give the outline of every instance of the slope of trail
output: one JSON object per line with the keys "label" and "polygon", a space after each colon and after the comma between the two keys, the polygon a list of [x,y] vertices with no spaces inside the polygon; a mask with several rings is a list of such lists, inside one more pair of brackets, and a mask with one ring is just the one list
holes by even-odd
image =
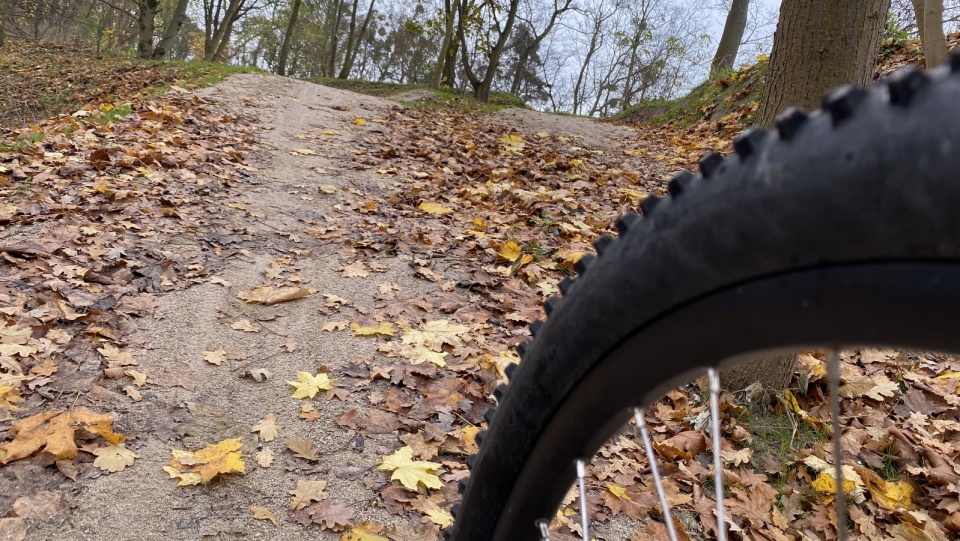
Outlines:
{"label": "slope of trail", "polygon": [[[390,477],[376,469],[383,457],[400,448],[396,423],[377,415],[391,402],[362,395],[364,384],[348,385],[340,398],[313,400],[319,417],[312,423],[299,418],[301,403],[289,397],[298,371],[328,370],[335,381],[345,373],[355,375],[358,366],[395,365],[377,355],[378,340],[354,336],[348,329],[321,333],[320,324],[336,320],[361,321],[375,316],[377,303],[391,298],[441,300],[476,267],[469,259],[433,257],[429,269],[444,278],[434,282],[416,276],[424,255],[365,243],[357,210],[342,201],[345,193],[370,202],[373,209],[397,188],[395,180],[374,171],[383,165],[368,157],[398,136],[386,119],[399,105],[395,102],[279,77],[240,74],[197,94],[225,112],[251,118],[263,146],[246,161],[258,171],[249,189],[224,201],[223,212],[235,212],[246,233],[221,254],[226,260],[219,284],[207,281],[161,296],[157,318],[136,319],[133,343],[143,348],[138,367],[160,385],[147,385],[141,402],[130,403],[118,394],[115,402],[102,404],[118,413],[117,429],[132,437],[127,446],[140,456],[133,468],[59,487],[70,492],[63,512],[32,530],[28,538],[157,540],[174,539],[336,539],[340,535],[311,526],[308,530],[286,518],[295,480],[326,480],[328,501],[355,509],[354,523],[366,520],[396,526],[407,520],[377,502]],[[203,487],[178,488],[162,469],[170,459],[170,448],[193,449],[230,437],[243,438],[247,472]],[[493,129],[516,129],[527,134],[549,132],[570,138],[577,144],[604,150],[628,143],[634,130],[522,110],[508,110],[485,119]],[[318,292],[305,299],[267,307],[244,304],[236,294],[280,277]],[[282,442],[289,436],[311,438],[320,455],[313,463],[294,459]],[[462,464],[445,460],[441,506],[456,500],[456,481],[465,474]],[[278,439],[260,443],[250,427],[273,412],[281,428]],[[372,271],[367,278],[347,277],[341,269],[365,255]],[[201,250],[199,239],[185,235],[167,248],[178,253]],[[251,517],[250,506],[268,507],[280,520],[279,527]],[[278,458],[268,469],[256,465],[251,455],[262,448],[270,448]],[[219,366],[206,362],[201,353],[223,347],[230,360]],[[332,419],[357,408],[358,430],[343,428]],[[273,376],[262,384],[238,376],[251,369],[267,369]],[[488,404],[483,398],[472,397],[471,417],[476,424]],[[248,319],[259,332],[236,331],[230,324]],[[349,303],[341,308],[328,308],[325,293]]]}

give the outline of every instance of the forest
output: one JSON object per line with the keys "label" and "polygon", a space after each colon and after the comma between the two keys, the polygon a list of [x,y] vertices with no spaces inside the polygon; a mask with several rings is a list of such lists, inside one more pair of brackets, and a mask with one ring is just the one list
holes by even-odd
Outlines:
{"label": "forest", "polygon": [[[26,39],[85,44],[103,55],[137,56],[147,59],[202,60],[252,66],[291,77],[318,79],[331,78],[400,83],[416,83],[451,89],[487,100],[491,92],[509,92],[537,109],[603,117],[647,101],[676,97],[714,73],[726,71],[769,54],[777,18],[778,2],[758,0],[638,0],[446,0],[440,1],[352,0],[1,0],[0,5],[0,34]],[[886,33],[904,32],[919,35],[915,1],[895,0],[890,10]],[[945,0],[938,15],[948,33],[960,22],[960,1]]]}

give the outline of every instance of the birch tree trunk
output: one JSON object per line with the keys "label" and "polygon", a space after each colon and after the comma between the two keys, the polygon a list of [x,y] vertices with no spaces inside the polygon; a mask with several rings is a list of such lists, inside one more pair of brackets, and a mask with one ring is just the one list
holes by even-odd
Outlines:
{"label": "birch tree trunk", "polygon": [[153,38],[155,27],[155,22],[160,0],[137,0],[137,15],[138,33],[137,50],[139,58],[144,59],[151,59],[153,55]]}
{"label": "birch tree trunk", "polygon": [[186,19],[186,10],[188,6],[189,0],[178,0],[174,12],[165,28],[164,33],[153,51],[152,58],[156,60],[163,59],[169,51],[180,31]]}
{"label": "birch tree trunk", "polygon": [[926,66],[928,69],[939,66],[946,61],[948,54],[945,36],[943,30],[943,0],[912,0],[915,13]]}

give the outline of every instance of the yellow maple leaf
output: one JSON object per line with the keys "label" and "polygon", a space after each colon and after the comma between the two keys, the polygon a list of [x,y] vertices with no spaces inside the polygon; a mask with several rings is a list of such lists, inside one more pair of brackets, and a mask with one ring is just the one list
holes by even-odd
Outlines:
{"label": "yellow maple leaf", "polygon": [[619,499],[623,500],[632,501],[627,493],[626,488],[618,486],[613,484],[607,483],[606,488],[609,492]]}
{"label": "yellow maple leaf", "polygon": [[523,139],[520,135],[513,134],[509,134],[502,137],[500,140],[503,144],[504,149],[510,152],[520,153],[525,147],[525,143]]}
{"label": "yellow maple leaf", "polygon": [[383,530],[382,526],[372,523],[362,522],[352,528],[350,532],[346,532],[340,537],[341,541],[389,541],[389,539],[378,534]]}
{"label": "yellow maple leaf", "polygon": [[350,326],[355,336],[375,336],[379,335],[386,336],[393,336],[397,331],[393,324],[388,322],[381,322],[366,326],[355,323],[351,323]]}
{"label": "yellow maple leaf", "polygon": [[0,463],[6,463],[27,457],[41,450],[52,455],[57,459],[73,459],[79,451],[74,438],[76,430],[82,429],[100,436],[115,445],[123,442],[125,437],[112,431],[112,418],[108,415],[97,414],[85,409],[79,408],[70,411],[52,410],[35,415],[22,420],[9,429],[10,433],[15,435],[14,440],[0,445],[0,451],[4,451],[4,455]]}
{"label": "yellow maple leaf", "polygon": [[510,241],[501,246],[500,250],[497,253],[500,257],[510,262],[516,261],[522,254],[522,250],[518,243]]}
{"label": "yellow maple leaf", "polygon": [[427,499],[421,499],[417,502],[419,503],[419,508],[426,516],[430,521],[442,528],[447,528],[453,524],[453,517],[450,513],[439,506],[435,503]]}
{"label": "yellow maple leaf", "polygon": [[439,489],[443,486],[440,480],[435,474],[442,464],[425,461],[412,461],[413,452],[411,446],[405,446],[393,454],[385,457],[378,469],[382,471],[392,471],[391,479],[400,481],[403,486],[409,490],[416,491],[419,484],[423,484],[427,488]]}
{"label": "yellow maple leaf", "polygon": [[194,452],[182,450],[171,449],[172,457],[168,465],[163,468],[171,477],[181,479],[177,486],[182,486],[198,484],[207,484],[219,475],[233,473],[245,473],[245,465],[242,459],[240,451],[242,445],[239,438],[227,439]]}
{"label": "yellow maple leaf", "polygon": [[440,204],[426,201],[422,201],[417,208],[422,211],[426,212],[430,214],[434,214],[441,215],[453,212],[454,209],[444,206]]}
{"label": "yellow maple leaf", "polygon": [[297,381],[288,381],[287,383],[295,388],[292,398],[299,399],[315,397],[320,390],[328,390],[332,389],[332,380],[328,377],[326,373],[320,373],[315,376],[305,371],[299,371],[297,374]]}
{"label": "yellow maple leaf", "polygon": [[400,349],[400,355],[409,360],[411,364],[418,365],[427,362],[432,363],[441,368],[446,366],[445,358],[448,353],[435,351],[419,345],[412,347],[406,346]]}
{"label": "yellow maple leaf", "polygon": [[907,481],[896,481],[888,482],[881,478],[877,477],[871,479],[867,484],[868,490],[872,499],[884,507],[893,511],[905,508],[909,509],[913,507],[912,497],[913,487]]}
{"label": "yellow maple leaf", "polygon": [[94,466],[103,470],[114,472],[122,471],[127,467],[132,465],[139,456],[127,449],[122,445],[112,445],[97,448],[93,450],[93,454],[98,457],[93,462]]}

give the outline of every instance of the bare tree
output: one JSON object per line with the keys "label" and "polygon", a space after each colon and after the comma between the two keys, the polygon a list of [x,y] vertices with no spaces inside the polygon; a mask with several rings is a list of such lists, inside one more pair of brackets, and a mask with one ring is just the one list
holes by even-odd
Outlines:
{"label": "bare tree", "polygon": [[346,41],[346,49],[344,55],[344,60],[337,78],[342,79],[347,79],[353,67],[359,46],[359,44],[367,30],[369,23],[372,18],[375,4],[375,0],[371,0],[365,17],[358,32],[356,26],[358,0],[354,0],[349,29]]}
{"label": "bare tree", "polygon": [[501,27],[497,17],[497,5],[492,2],[487,5],[494,33],[498,36],[492,48],[483,55],[486,62],[485,70],[482,77],[474,72],[466,47],[467,6],[468,2],[461,2],[458,16],[457,33],[461,46],[463,69],[474,90],[475,97],[478,101],[485,102],[489,100],[492,85],[497,72],[503,51],[515,22],[520,0],[510,0],[506,20]]}
{"label": "bare tree", "polygon": [[452,87],[454,82],[455,65],[457,50],[460,43],[454,40],[454,26],[459,9],[460,0],[444,0],[444,36],[439,55],[432,79],[432,86],[439,89],[443,83]]}
{"label": "bare tree", "polygon": [[732,70],[743,38],[748,18],[749,0],[733,0],[729,11],[721,38],[718,45],[717,50],[711,65],[711,77],[720,72]]}

